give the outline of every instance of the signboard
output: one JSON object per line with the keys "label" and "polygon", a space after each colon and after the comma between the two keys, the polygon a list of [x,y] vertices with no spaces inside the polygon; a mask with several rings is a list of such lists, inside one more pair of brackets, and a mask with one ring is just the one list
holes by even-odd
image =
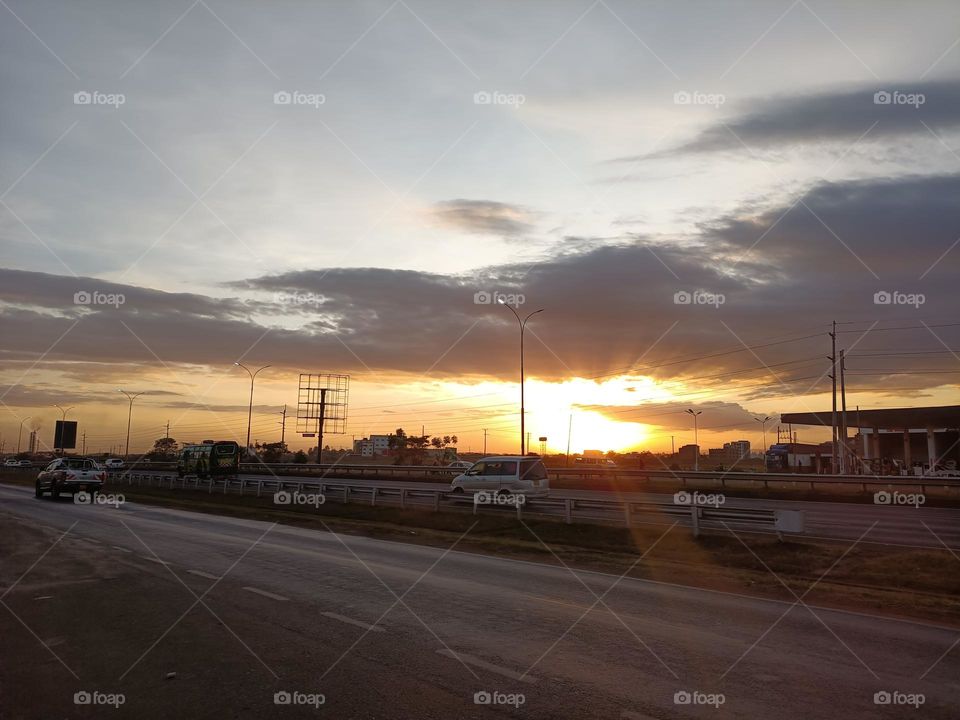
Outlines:
{"label": "signboard", "polygon": [[69,421],[57,420],[55,427],[54,449],[76,449],[77,428],[77,421]]}

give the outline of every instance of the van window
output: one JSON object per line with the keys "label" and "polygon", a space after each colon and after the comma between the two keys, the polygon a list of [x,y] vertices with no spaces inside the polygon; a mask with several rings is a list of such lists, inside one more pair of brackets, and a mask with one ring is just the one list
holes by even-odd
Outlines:
{"label": "van window", "polygon": [[471,476],[476,475],[480,475],[484,474],[486,463],[481,461],[474,464],[465,474]]}
{"label": "van window", "polygon": [[517,469],[517,463],[512,461],[502,461],[500,462],[487,462],[483,474],[489,476],[512,476],[516,475]]}
{"label": "van window", "polygon": [[524,479],[533,480],[539,480],[546,479],[548,475],[545,467],[541,461],[535,461],[531,462],[523,462],[521,475]]}
{"label": "van window", "polygon": [[229,456],[234,454],[234,449],[232,445],[216,445],[216,451],[217,455],[225,455]]}

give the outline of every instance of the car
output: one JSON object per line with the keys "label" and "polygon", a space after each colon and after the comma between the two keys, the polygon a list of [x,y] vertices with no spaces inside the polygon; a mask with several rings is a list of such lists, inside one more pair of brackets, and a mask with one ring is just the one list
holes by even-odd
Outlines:
{"label": "car", "polygon": [[549,493],[549,480],[546,468],[541,460],[536,457],[504,456],[486,457],[475,463],[465,472],[457,476],[451,483],[451,491],[455,496],[482,492],[500,495],[522,495],[528,498],[546,498]]}
{"label": "car", "polygon": [[110,458],[105,460],[104,464],[104,468],[109,471],[122,469],[125,467],[125,463],[123,459],[117,458]]}
{"label": "car", "polygon": [[92,459],[80,457],[57,458],[39,473],[35,485],[35,494],[39,499],[47,491],[52,499],[56,499],[63,493],[75,494],[79,492],[88,492],[94,495],[101,489],[107,478],[106,472]]}
{"label": "car", "polygon": [[459,469],[464,470],[468,469],[472,467],[474,463],[468,461],[459,460],[451,462],[447,466],[447,468],[454,469]]}

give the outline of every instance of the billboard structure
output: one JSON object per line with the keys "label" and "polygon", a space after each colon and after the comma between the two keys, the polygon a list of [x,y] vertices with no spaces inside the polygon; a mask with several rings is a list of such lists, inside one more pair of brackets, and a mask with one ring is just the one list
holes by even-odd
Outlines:
{"label": "billboard structure", "polygon": [[321,463],[324,433],[345,434],[346,428],[349,382],[349,375],[326,373],[321,374],[300,374],[297,416],[297,431],[304,437],[317,437],[317,463]]}
{"label": "billboard structure", "polygon": [[65,449],[76,449],[77,428],[78,424],[77,421],[71,421],[57,420],[55,426],[54,449],[61,451]]}

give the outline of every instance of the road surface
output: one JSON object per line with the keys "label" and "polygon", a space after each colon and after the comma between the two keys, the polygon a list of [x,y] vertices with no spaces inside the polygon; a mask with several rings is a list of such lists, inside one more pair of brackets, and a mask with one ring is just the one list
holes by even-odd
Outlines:
{"label": "road surface", "polygon": [[[118,508],[35,499],[27,487],[0,486],[0,613],[4,652],[0,654],[0,706],[12,717],[301,717],[374,718],[827,718],[956,718],[960,707],[960,631],[933,625],[767,600],[480,555],[126,503]],[[74,693],[97,691],[102,699],[123,693],[121,709],[74,705]],[[275,705],[275,692],[297,699],[323,705]],[[875,704],[875,692],[920,706]]]}

